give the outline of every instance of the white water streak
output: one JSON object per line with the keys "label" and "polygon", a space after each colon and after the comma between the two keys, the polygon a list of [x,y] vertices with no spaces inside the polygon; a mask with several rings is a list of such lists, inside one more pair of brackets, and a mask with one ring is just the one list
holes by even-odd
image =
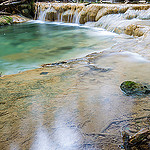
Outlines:
{"label": "white water streak", "polygon": [[45,21],[47,12],[49,12],[51,8],[51,4],[49,4],[49,8],[43,11],[39,6],[38,9],[39,9],[38,12],[40,12],[39,15],[38,20]]}

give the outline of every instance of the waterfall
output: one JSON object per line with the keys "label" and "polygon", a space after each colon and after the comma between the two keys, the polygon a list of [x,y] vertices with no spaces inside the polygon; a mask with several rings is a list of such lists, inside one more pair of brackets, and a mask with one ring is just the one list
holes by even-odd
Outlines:
{"label": "waterfall", "polygon": [[58,22],[60,22],[60,13],[58,11],[57,19],[58,17]]}
{"label": "waterfall", "polygon": [[81,15],[82,11],[82,10],[78,13],[77,11],[76,20],[75,18],[75,23],[79,24],[80,22],[79,23]]}
{"label": "waterfall", "polygon": [[102,7],[102,5],[95,5],[97,6],[92,5],[84,6],[86,5],[72,4],[64,4],[46,3],[38,2],[40,3],[36,3],[36,9],[35,18],[39,20],[46,21],[44,20],[52,21],[65,22],[70,23],[85,24],[85,23],[90,21],[95,22],[94,26],[103,28],[113,32],[120,33],[118,34],[124,33],[129,35],[138,36],[142,36],[149,28],[143,27],[138,25],[138,20],[149,20],[150,18],[150,6],[144,5],[139,6],[135,5],[116,5],[112,6],[112,5],[108,6],[108,5]]}
{"label": "waterfall", "polygon": [[49,2],[49,7],[47,9],[43,10],[42,9],[41,7],[38,7],[38,14],[39,12],[38,20],[45,21],[46,16],[47,12],[49,12],[51,8],[51,4]]}
{"label": "waterfall", "polygon": [[61,13],[61,23],[63,19],[63,15]]}

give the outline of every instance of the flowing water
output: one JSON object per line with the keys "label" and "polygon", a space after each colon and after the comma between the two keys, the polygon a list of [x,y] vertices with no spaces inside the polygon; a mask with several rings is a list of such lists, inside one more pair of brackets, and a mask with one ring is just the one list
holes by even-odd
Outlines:
{"label": "flowing water", "polygon": [[36,68],[44,63],[56,62],[72,58],[80,57],[92,52],[99,51],[103,49],[109,48],[109,47],[116,42],[112,40],[115,35],[102,29],[96,30],[98,29],[92,29],[77,25],[78,24],[72,24],[52,23],[37,21],[33,21],[27,23],[4,27],[0,28],[0,71],[4,74],[10,74],[19,72],[24,70]]}

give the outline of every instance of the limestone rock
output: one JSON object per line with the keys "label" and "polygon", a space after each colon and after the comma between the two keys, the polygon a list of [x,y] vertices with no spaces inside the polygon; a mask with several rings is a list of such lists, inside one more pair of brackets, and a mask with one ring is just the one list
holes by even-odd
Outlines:
{"label": "limestone rock", "polygon": [[88,18],[85,20],[90,21],[95,21],[95,19],[100,8],[101,7],[98,7],[93,5],[91,6],[88,7],[88,5],[86,11]]}
{"label": "limestone rock", "polygon": [[137,10],[132,10],[128,9],[125,13],[125,19],[131,19],[135,18],[139,15],[139,11]]}
{"label": "limestone rock", "polygon": [[119,8],[115,7],[111,7],[109,8],[105,7],[105,8],[100,9],[97,14],[95,20],[97,21],[102,17],[109,14],[115,14],[119,13]]}
{"label": "limestone rock", "polygon": [[80,17],[79,22],[81,24],[83,24],[88,21],[85,20],[85,18],[87,14],[87,13],[84,9],[80,11],[82,12],[79,13],[79,19]]}
{"label": "limestone rock", "polygon": [[57,18],[57,11],[52,7],[46,14],[46,15],[45,19],[51,21],[55,21]]}
{"label": "limestone rock", "polygon": [[73,17],[74,13],[72,10],[68,10],[66,11],[62,14],[63,20],[63,21],[68,22],[72,22]]}
{"label": "limestone rock", "polygon": [[130,25],[129,25],[125,28],[124,33],[131,36],[131,35],[141,37],[139,36],[143,36],[144,32],[143,33],[142,27],[132,24]]}

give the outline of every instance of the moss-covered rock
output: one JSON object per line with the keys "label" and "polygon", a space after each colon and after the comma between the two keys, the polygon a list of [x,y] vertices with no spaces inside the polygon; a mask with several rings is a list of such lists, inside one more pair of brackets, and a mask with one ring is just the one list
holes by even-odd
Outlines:
{"label": "moss-covered rock", "polygon": [[7,25],[9,25],[13,23],[13,19],[11,17],[7,16],[0,16],[0,26]]}
{"label": "moss-covered rock", "polygon": [[142,85],[141,83],[137,83],[132,81],[127,81],[123,82],[120,86],[121,90],[124,92],[126,93],[124,94],[131,95],[138,95],[149,94],[150,92],[150,91],[147,87],[147,86]]}

